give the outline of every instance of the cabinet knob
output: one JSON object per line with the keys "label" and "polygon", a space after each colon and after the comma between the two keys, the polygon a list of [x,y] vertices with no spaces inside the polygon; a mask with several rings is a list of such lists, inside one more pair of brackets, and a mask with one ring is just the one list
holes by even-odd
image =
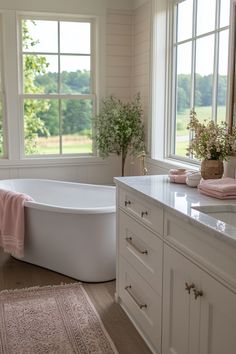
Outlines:
{"label": "cabinet knob", "polygon": [[194,297],[196,301],[198,297],[202,297],[203,296],[203,292],[202,291],[197,289],[198,288],[194,288],[193,290],[194,294]]}
{"label": "cabinet knob", "polygon": [[148,212],[146,211],[142,211],[141,214],[142,219],[143,217],[148,215]]}
{"label": "cabinet knob", "polygon": [[125,200],[125,203],[124,201],[125,206],[127,206],[131,204],[131,201],[129,200]]}
{"label": "cabinet knob", "polygon": [[195,289],[195,287],[194,283],[188,284],[186,281],[185,284],[185,290],[188,291],[189,295],[191,291],[191,289]]}

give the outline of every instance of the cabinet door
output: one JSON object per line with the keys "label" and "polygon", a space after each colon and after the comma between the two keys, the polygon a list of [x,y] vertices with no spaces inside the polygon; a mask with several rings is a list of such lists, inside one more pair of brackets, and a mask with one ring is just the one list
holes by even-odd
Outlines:
{"label": "cabinet door", "polygon": [[[170,247],[165,245],[164,250],[164,272],[163,295],[163,354],[236,354],[236,295],[227,288],[191,262]],[[194,288],[189,291],[185,289],[186,282],[189,287],[194,284]]]}
{"label": "cabinet door", "polygon": [[236,294],[233,293],[228,289],[203,271],[201,271],[201,285],[203,293],[201,304],[201,316],[200,329],[201,333],[200,338],[200,354],[236,354]]}
{"label": "cabinet door", "polygon": [[[181,255],[171,248],[165,245],[164,248],[164,272],[163,295],[163,354],[199,354],[199,343],[196,332],[197,330],[199,335],[200,308],[199,301],[194,301],[194,297],[191,295],[192,293],[191,285],[195,283],[198,278],[198,268]],[[191,287],[189,291],[185,288],[187,286]]]}

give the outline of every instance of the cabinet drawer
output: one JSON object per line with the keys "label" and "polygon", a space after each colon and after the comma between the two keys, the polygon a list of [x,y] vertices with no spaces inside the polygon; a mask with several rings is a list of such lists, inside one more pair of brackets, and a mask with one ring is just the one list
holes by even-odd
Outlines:
{"label": "cabinet drawer", "polygon": [[133,320],[137,327],[144,335],[147,341],[155,350],[155,352],[160,352],[161,344],[161,298],[137,272],[120,256],[119,269],[119,296],[121,300],[121,304]]}
{"label": "cabinet drawer", "polygon": [[194,226],[189,223],[183,221],[170,212],[165,213],[165,227],[164,238],[172,245],[186,254],[190,259],[194,261],[227,284],[235,289],[236,289],[236,263],[235,250],[228,242],[222,242],[221,238],[217,238],[213,229],[206,232],[195,224]]}
{"label": "cabinet drawer", "polygon": [[120,210],[119,217],[119,252],[143,277],[151,286],[154,289],[161,295],[162,290],[162,263],[163,241],[136,221]]}
{"label": "cabinet drawer", "polygon": [[134,193],[121,189],[119,192],[119,206],[123,209],[130,214],[134,216],[142,222],[147,225],[162,236],[163,234],[163,209],[156,204],[150,202],[146,202],[141,198]]}

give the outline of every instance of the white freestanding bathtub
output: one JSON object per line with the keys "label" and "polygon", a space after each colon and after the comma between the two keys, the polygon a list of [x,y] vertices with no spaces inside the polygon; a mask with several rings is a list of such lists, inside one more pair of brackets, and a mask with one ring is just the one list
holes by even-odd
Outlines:
{"label": "white freestanding bathtub", "polygon": [[26,201],[25,206],[25,241],[24,256],[21,260],[50,269],[82,281],[93,282],[109,281],[115,278],[115,187],[56,181],[50,180],[28,179],[0,180],[0,189],[6,189],[27,194],[33,198],[34,202]]}

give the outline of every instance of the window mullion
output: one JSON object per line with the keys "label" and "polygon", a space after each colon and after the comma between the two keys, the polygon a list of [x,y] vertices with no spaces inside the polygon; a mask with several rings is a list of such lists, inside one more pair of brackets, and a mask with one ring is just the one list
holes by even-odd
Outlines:
{"label": "window mullion", "polygon": [[[195,88],[196,82],[195,83],[196,65],[196,39],[195,39],[193,40],[192,41],[192,60],[191,67],[192,65],[191,72],[191,89],[190,106],[192,109],[195,105],[195,92],[196,86]],[[194,0],[193,3],[193,15],[192,13],[193,19],[193,27],[192,29],[193,33],[193,38],[196,38],[197,28],[197,0]]]}
{"label": "window mullion", "polygon": [[21,97],[31,99],[62,99],[79,100],[83,100],[88,99],[95,100],[96,96],[95,94],[22,94]]}
{"label": "window mullion", "polygon": [[[60,21],[58,21],[58,93],[61,94],[61,60],[60,39]],[[59,149],[61,155],[62,153],[62,124],[61,99],[59,98],[58,106],[59,112],[58,110],[59,118]]]}
{"label": "window mullion", "polygon": [[[217,121],[217,106],[218,86],[218,78],[219,58],[219,42],[220,32],[216,31],[215,36],[214,55],[214,59],[213,78],[213,85],[212,104],[212,118],[216,123]],[[216,30],[219,28],[220,24],[220,0],[217,0],[216,9],[216,19],[215,28]]]}
{"label": "window mullion", "polygon": [[175,135],[176,125],[176,112],[177,88],[177,52],[178,48],[177,43],[177,23],[176,19],[178,18],[178,6],[176,5],[172,8],[173,14],[172,12],[172,17],[174,20],[172,24],[172,29],[170,33],[172,34],[171,43],[175,43],[172,47],[172,56],[171,69],[172,67],[171,84],[172,88],[171,93],[171,100],[170,98],[171,105],[170,114],[171,120],[169,125],[171,126],[170,132],[168,135],[168,140],[171,142],[168,144],[167,151],[168,155],[172,156],[174,154],[175,150],[176,134]]}

